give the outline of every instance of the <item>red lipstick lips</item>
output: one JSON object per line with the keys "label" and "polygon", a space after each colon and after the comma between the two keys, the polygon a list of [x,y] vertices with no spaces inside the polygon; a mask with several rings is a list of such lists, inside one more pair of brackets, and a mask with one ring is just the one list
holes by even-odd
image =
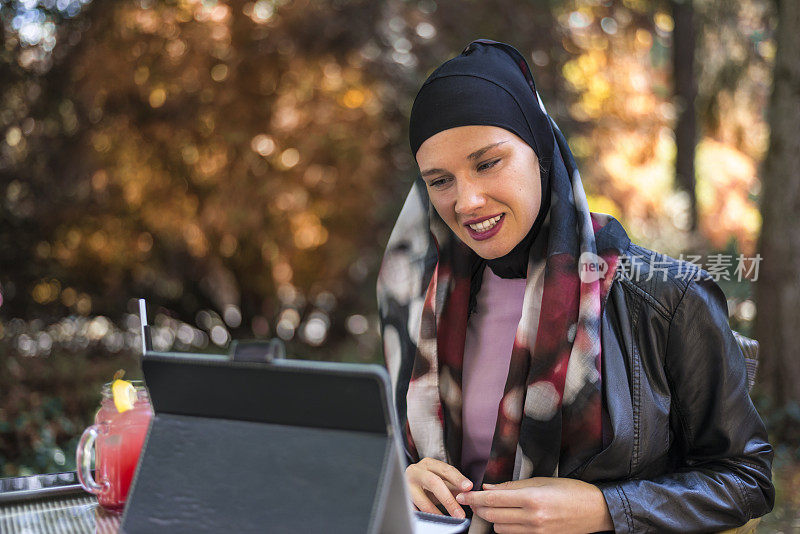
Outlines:
{"label": "red lipstick lips", "polygon": [[482,241],[492,237],[498,233],[504,221],[505,214],[501,214],[497,223],[492,227],[484,231],[474,231],[468,224],[475,224],[496,217],[497,215],[474,219],[464,223],[464,225],[471,238],[478,241]]}

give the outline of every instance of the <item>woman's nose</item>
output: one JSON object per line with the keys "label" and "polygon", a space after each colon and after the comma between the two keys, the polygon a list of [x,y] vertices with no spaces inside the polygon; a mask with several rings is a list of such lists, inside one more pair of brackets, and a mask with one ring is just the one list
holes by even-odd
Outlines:
{"label": "woman's nose", "polygon": [[473,213],[484,206],[486,202],[484,194],[481,188],[465,181],[458,185],[457,200],[456,198],[455,212],[460,215],[469,214]]}

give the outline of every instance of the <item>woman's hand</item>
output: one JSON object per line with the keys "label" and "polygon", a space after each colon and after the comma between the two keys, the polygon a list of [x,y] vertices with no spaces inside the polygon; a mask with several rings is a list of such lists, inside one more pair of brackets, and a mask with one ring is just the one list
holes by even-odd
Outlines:
{"label": "woman's hand", "polygon": [[484,491],[473,491],[457,495],[457,502],[470,506],[475,514],[494,525],[495,532],[517,534],[557,532],[561,534],[595,532],[609,530],[614,528],[603,494],[596,486],[576,479],[536,477],[529,479],[507,482],[496,485],[484,484]]}
{"label": "woman's hand", "polygon": [[455,495],[462,492],[469,491],[472,487],[472,482],[468,479],[454,467],[441,461],[431,458],[424,458],[417,463],[411,464],[406,468],[405,475],[410,488],[411,497],[417,509],[423,512],[442,515],[432,498],[436,500],[444,506],[452,517],[461,518],[466,517],[465,512],[455,499]]}

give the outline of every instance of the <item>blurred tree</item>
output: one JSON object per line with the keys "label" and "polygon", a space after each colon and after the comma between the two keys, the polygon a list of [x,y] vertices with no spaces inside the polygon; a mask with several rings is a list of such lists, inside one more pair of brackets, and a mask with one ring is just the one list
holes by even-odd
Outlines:
{"label": "blurred tree", "polygon": [[764,111],[768,105],[774,49],[774,23],[772,2],[768,0],[693,0],[699,28],[696,58],[697,62],[698,90],[696,108],[698,112],[698,143],[695,161],[698,228],[706,243],[695,243],[693,248],[700,250],[709,245],[720,250],[732,244],[745,254],[754,255],[761,222],[757,204],[760,191],[757,163],[762,160],[767,149],[768,127]]}
{"label": "blurred tree", "polygon": [[800,216],[800,87],[800,66],[796,54],[800,47],[800,3],[789,0],[776,1],[777,13],[776,50],[772,93],[769,110],[770,136],[769,148],[763,164],[763,191],[761,201],[763,223],[759,252],[764,259],[757,285],[758,314],[756,324],[756,332],[762,348],[763,360],[761,380],[773,398],[775,406],[791,417],[786,420],[782,431],[796,442],[800,437],[797,412],[800,407],[800,359],[797,354],[800,343],[800,315],[796,312],[800,300],[800,236],[795,229]]}
{"label": "blurred tree", "polygon": [[696,33],[693,0],[670,0],[671,11],[674,22],[672,54],[673,58],[673,85],[678,118],[674,128],[676,148],[675,164],[676,184],[689,196],[688,225],[689,230],[695,230],[697,223],[697,212],[695,188],[695,168],[694,163],[697,140],[695,103],[697,91],[697,78],[695,73]]}
{"label": "blurred tree", "polygon": [[[55,85],[64,85],[62,73],[52,68],[54,61],[69,55],[80,21],[72,19],[76,4],[48,2],[31,12],[24,10],[22,2],[2,0],[0,4],[0,119],[0,210],[0,303],[8,316],[16,316],[22,309],[13,310],[16,303],[31,302],[29,291],[37,281],[44,279],[51,269],[37,259],[36,250],[41,235],[45,233],[52,214],[50,202],[55,198],[53,181],[43,179],[46,157],[34,149],[31,141],[46,129],[52,134],[52,148],[65,146],[69,139],[55,135],[60,126],[59,103],[44,96],[48,79]],[[61,46],[54,52],[57,36]],[[39,115],[36,108],[49,110]]]}
{"label": "blurred tree", "polygon": [[[148,295],[190,321],[201,308],[217,309],[225,327],[244,334],[257,317],[257,334],[275,333],[282,309],[296,308],[300,316],[319,307],[326,317],[322,331],[312,329],[314,345],[325,339],[336,299],[363,308],[370,298],[356,290],[376,261],[360,252],[377,248],[377,235],[356,231],[364,220],[372,220],[378,194],[388,181],[374,182],[388,158],[389,138],[380,124],[392,121],[392,104],[384,102],[362,49],[374,35],[380,16],[379,6],[370,2],[331,3],[235,2],[228,4],[187,1],[152,5],[146,2],[93,3],[80,13],[78,44],[43,76],[40,103],[18,121],[37,125],[12,147],[19,155],[5,171],[6,197],[35,234],[20,242],[27,249],[3,257],[3,283],[17,287],[18,298],[6,292],[5,313],[26,316],[51,308],[54,317],[68,311],[119,316],[131,295]],[[285,338],[303,337],[300,322],[290,313],[282,332]],[[56,290],[35,290],[49,284]]]}

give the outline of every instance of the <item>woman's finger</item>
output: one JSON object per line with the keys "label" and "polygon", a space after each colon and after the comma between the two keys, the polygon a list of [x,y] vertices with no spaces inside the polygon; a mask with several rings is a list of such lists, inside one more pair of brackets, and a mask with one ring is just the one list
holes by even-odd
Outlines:
{"label": "woman's finger", "polygon": [[[416,464],[412,464],[406,471],[406,479],[410,486],[415,484],[422,486],[422,480],[432,472],[429,465],[424,466]],[[463,490],[455,486],[446,480],[443,480],[446,486],[453,496],[463,491]]]}
{"label": "woman's finger", "polygon": [[444,480],[444,481],[446,485],[453,495],[455,497],[456,495],[465,491],[463,487],[459,487],[455,485],[448,480]]}
{"label": "woman's finger", "polygon": [[493,525],[494,532],[498,534],[530,534],[532,531],[526,526],[521,524],[511,523],[498,523]]}
{"label": "woman's finger", "polygon": [[443,515],[430,499],[425,494],[424,490],[420,487],[415,485],[410,485],[410,492],[412,500],[417,509],[423,512],[440,515]]}
{"label": "woman's finger", "polygon": [[528,517],[529,512],[521,508],[501,508],[478,506],[473,506],[472,509],[474,513],[487,521],[491,523],[524,523]]}
{"label": "woman's finger", "polygon": [[455,467],[440,461],[432,461],[427,466],[430,470],[437,474],[444,480],[450,483],[458,491],[469,491],[472,487],[473,483]]}
{"label": "woman's finger", "polygon": [[457,502],[467,505],[472,506],[503,507],[524,507],[527,503],[527,497],[524,490],[513,490],[471,491],[457,495]]}
{"label": "woman's finger", "polygon": [[452,517],[465,518],[465,513],[443,481],[437,474],[429,471],[422,479],[422,487],[427,490],[433,493],[436,498],[448,511]]}

